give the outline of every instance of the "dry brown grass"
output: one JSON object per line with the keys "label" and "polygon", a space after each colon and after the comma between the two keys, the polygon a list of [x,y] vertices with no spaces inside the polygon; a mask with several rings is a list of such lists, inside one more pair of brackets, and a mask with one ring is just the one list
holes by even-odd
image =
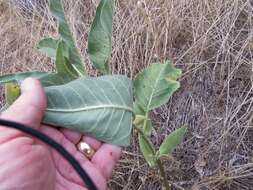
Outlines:
{"label": "dry brown grass", "polygon": [[[171,158],[164,160],[168,177],[174,184],[174,189],[188,189],[201,190],[210,189],[253,190],[253,87],[252,83],[253,71],[253,4],[251,0],[142,0],[122,0],[116,2],[114,33],[114,44],[112,61],[114,73],[124,73],[133,78],[138,71],[153,62],[169,59],[185,71],[181,80],[182,87],[173,97],[168,104],[157,110],[152,114],[155,122],[155,130],[152,136],[153,141],[158,147],[164,136],[183,124],[187,124],[189,128],[187,135],[183,144],[178,147]],[[27,19],[18,16],[5,0],[0,1],[0,72],[5,73],[35,69],[42,70],[51,70],[52,66],[49,60],[35,50],[34,46],[42,36],[51,34],[55,35],[56,27],[52,19],[39,16],[33,16]],[[155,170],[149,169],[141,155],[135,138],[133,138],[131,147],[126,149],[110,183],[111,189],[149,189],[153,190],[160,189],[158,176]],[[94,72],[88,61],[86,51],[87,35],[95,9],[97,0],[68,0],[66,4],[67,15],[71,22],[74,34],[90,72]]]}

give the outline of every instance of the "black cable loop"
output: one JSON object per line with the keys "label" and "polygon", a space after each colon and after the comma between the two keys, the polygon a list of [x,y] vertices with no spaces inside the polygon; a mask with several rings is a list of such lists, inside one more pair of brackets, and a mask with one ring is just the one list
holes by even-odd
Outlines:
{"label": "black cable loop", "polygon": [[5,126],[11,128],[17,129],[25,133],[37,138],[47,144],[53,148],[59,153],[69,162],[79,175],[83,181],[86,185],[89,190],[97,190],[97,189],[90,177],[88,175],[75,158],[61,145],[51,138],[44,134],[32,128],[22,124],[10,121],[0,119],[0,124],[1,126]]}

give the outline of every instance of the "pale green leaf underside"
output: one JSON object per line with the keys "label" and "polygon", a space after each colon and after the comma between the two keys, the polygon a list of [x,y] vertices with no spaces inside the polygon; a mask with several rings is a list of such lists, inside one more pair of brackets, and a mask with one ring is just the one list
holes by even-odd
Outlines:
{"label": "pale green leaf underside", "polygon": [[115,144],[123,146],[128,146],[130,142],[130,138],[132,123],[133,96],[132,93],[132,83],[127,77],[115,75],[117,76],[104,76],[96,78],[87,77],[78,79],[62,86],[56,86],[46,87],[45,90],[48,100],[48,105],[44,120],[45,123],[51,124],[57,126],[74,129],[89,135],[107,143]]}
{"label": "pale green leaf underside", "polygon": [[159,156],[167,155],[168,154],[172,153],[174,149],[175,149],[177,145],[179,145],[182,141],[187,129],[186,127],[181,127],[183,128],[180,128],[176,130],[166,137],[162,144],[161,145],[159,149]]}
{"label": "pale green leaf underside", "polygon": [[56,53],[57,45],[59,41],[60,40],[58,40],[51,38],[45,38],[43,39],[38,43],[37,47],[40,52],[46,55],[52,59],[53,60],[57,59],[56,58]]}
{"label": "pale green leaf underside", "polygon": [[91,61],[98,70],[103,73],[109,73],[110,71],[109,62],[108,64],[111,54],[112,42],[111,42],[112,35],[112,31],[113,9],[113,1],[111,0],[101,0],[96,12],[96,15],[94,19],[88,39],[88,51]]}
{"label": "pale green leaf underside", "polygon": [[48,74],[47,72],[33,71],[31,72],[18,73],[12,74],[8,74],[0,76],[0,84],[5,83],[16,81],[21,81],[25,79],[26,78],[30,77],[35,78],[39,78],[47,76]]}
{"label": "pale green leaf underside", "polygon": [[137,75],[137,77],[134,81],[134,89],[135,97],[138,103],[145,111],[149,111],[156,108],[160,107],[161,105],[166,103],[174,92],[179,88],[180,84],[176,80],[181,74],[181,70],[177,69],[171,64],[167,62],[164,64],[153,64]]}
{"label": "pale green leaf underside", "polygon": [[69,49],[69,55],[68,59],[75,69],[79,74],[81,76],[86,74],[82,63],[81,57],[77,48],[76,47],[75,42],[73,37],[69,26],[65,17],[62,2],[61,0],[50,0],[49,3],[50,11],[54,17],[58,20],[59,24],[59,33],[62,38],[67,45]]}
{"label": "pale green leaf underside", "polygon": [[39,79],[42,84],[43,87],[53,86],[66,84],[67,83],[73,80],[73,78],[68,76],[68,75],[61,74],[55,73],[50,73],[47,75],[39,78]]}
{"label": "pale green leaf underside", "polygon": [[38,79],[42,84],[43,87],[59,85],[62,85],[69,82],[73,80],[73,78],[63,74],[51,73],[36,71],[32,71],[34,72],[29,72],[19,73],[9,74],[0,76],[0,84],[2,84],[10,82],[19,82],[25,80],[25,79],[30,77]]}

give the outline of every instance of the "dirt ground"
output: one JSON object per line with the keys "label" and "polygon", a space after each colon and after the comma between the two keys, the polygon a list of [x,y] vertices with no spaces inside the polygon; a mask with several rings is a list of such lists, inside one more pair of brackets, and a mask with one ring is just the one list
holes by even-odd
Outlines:
{"label": "dirt ground", "polygon": [[[168,103],[152,113],[155,129],[152,134],[152,140],[158,147],[165,135],[183,125],[188,125],[188,131],[184,141],[174,152],[172,156],[164,160],[168,179],[173,183],[173,189],[198,190],[253,190],[253,48],[253,0],[122,0],[116,2],[114,25],[112,63],[114,73],[126,74],[132,78],[142,69],[149,64],[169,59],[179,68],[183,69],[183,76],[180,80],[181,87]],[[35,46],[41,37],[51,35],[56,35],[56,25],[53,19],[47,14],[42,15],[40,11],[32,11],[32,14],[25,15],[16,10],[8,0],[0,0],[0,74],[24,71],[37,70],[52,70],[53,66],[49,59],[38,53]],[[125,150],[110,182],[110,189],[121,190],[160,190],[159,179],[156,169],[149,169],[139,151],[137,140],[133,131],[132,146]],[[87,68],[92,75],[96,74],[89,62],[86,51],[88,31],[95,12],[97,0],[69,0],[65,2],[68,19],[72,26],[73,31]]]}

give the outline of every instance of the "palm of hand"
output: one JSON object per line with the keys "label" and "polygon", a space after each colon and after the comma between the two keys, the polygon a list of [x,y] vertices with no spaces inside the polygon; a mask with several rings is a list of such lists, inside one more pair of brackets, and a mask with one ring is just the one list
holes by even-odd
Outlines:
{"label": "palm of hand", "polygon": [[[96,149],[97,153],[94,155],[92,160],[87,159],[82,153],[77,150],[76,145],[80,140],[81,134],[76,133],[69,130],[58,130],[50,127],[44,126],[41,129],[42,132],[48,135],[58,142],[59,142],[78,160],[81,165],[86,171],[100,190],[106,190],[106,181],[110,176],[113,166],[116,158],[112,155],[115,150],[110,150],[114,148],[110,145],[102,144],[98,141],[94,139],[87,137],[82,137],[82,139]],[[73,189],[80,190],[87,190],[84,186],[82,181],[76,172],[65,159],[61,156],[54,150],[52,148],[45,145],[42,145],[48,153],[52,161],[53,165],[53,171],[55,174],[54,189],[57,190]],[[45,167],[49,166],[49,162],[45,162]]]}
{"label": "palm of hand", "polygon": [[[35,189],[40,190],[65,190],[69,189],[74,190],[87,190],[87,189],[75,171],[66,160],[50,147],[41,142],[18,131],[11,129],[0,127],[0,183],[1,189],[12,190],[12,189],[25,190]],[[78,161],[95,183],[99,190],[107,190],[106,181],[110,176],[116,161],[119,160],[121,148],[107,144],[103,144],[96,140],[86,136],[84,137],[80,134],[69,130],[52,128],[44,125],[40,127],[40,124],[45,106],[46,105],[43,91],[38,82],[33,80],[33,86],[30,81],[29,87],[23,85],[23,91],[21,97],[5,112],[1,114],[1,118],[12,120],[29,125],[39,130],[52,138],[65,147]],[[88,160],[82,153],[77,150],[76,145],[80,140],[84,141],[91,145],[96,151],[96,153],[91,160]],[[32,89],[31,93],[29,95],[29,89]],[[37,96],[33,93],[36,92]]]}

